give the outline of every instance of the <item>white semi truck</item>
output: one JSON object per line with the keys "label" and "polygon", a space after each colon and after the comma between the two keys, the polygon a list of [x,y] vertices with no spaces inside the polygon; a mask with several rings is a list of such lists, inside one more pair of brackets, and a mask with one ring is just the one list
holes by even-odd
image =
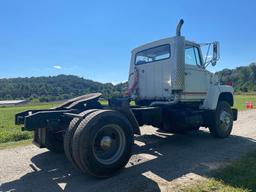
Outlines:
{"label": "white semi truck", "polygon": [[[209,63],[214,66],[219,58],[219,42],[208,43],[207,56],[212,49],[212,56],[210,60],[203,56],[200,44],[186,40],[181,34],[182,19],[176,28],[176,36],[149,43],[134,49],[132,53],[129,74],[128,89],[124,97],[109,99],[109,104],[104,106],[98,100],[102,94],[98,93],[89,94],[72,99],[53,109],[39,110],[29,110],[16,114],[15,123],[19,125],[23,124],[22,130],[34,131],[34,144],[40,147],[45,147],[54,152],[60,152],[64,151],[67,157],[74,166],[83,172],[99,177],[109,177],[125,166],[131,156],[134,138],[134,134],[140,135],[140,126],[149,125],[156,127],[158,131],[174,133],[183,133],[197,130],[201,127],[209,128],[211,134],[217,138],[224,138],[230,135],[234,121],[237,120],[237,110],[233,108],[234,103],[232,86],[220,84],[218,77],[205,69]],[[136,105],[130,105],[131,100],[135,101]]]}

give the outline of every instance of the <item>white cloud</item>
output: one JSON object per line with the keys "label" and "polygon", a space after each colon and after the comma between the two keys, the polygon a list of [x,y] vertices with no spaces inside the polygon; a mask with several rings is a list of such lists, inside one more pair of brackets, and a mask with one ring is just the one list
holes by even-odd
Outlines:
{"label": "white cloud", "polygon": [[61,69],[63,68],[59,65],[54,65],[53,68],[57,69]]}

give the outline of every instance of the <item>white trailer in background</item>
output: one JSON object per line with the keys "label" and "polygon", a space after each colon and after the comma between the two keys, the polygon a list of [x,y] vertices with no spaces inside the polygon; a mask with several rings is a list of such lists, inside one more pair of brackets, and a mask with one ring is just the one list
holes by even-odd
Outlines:
{"label": "white trailer in background", "polygon": [[25,100],[3,100],[1,101],[0,102],[0,106],[12,106],[25,104],[29,101]]}

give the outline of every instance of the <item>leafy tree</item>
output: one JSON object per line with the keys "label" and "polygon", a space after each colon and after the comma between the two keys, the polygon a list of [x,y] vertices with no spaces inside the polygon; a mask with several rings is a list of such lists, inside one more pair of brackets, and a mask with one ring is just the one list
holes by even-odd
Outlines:
{"label": "leafy tree", "polygon": [[221,84],[225,84],[229,81],[232,81],[235,91],[242,92],[249,92],[256,91],[256,63],[252,63],[248,66],[237,67],[236,69],[223,69],[222,71],[215,73],[219,76]]}
{"label": "leafy tree", "polygon": [[45,102],[59,100],[63,100],[67,99],[81,95],[94,92],[101,92],[106,99],[113,96],[113,95],[118,96],[122,95],[124,88],[127,84],[119,84],[115,86],[110,83],[101,83],[79,77],[72,75],[57,75],[59,76],[40,77],[20,78],[0,79],[0,99],[2,100],[19,99],[23,98],[36,101]]}

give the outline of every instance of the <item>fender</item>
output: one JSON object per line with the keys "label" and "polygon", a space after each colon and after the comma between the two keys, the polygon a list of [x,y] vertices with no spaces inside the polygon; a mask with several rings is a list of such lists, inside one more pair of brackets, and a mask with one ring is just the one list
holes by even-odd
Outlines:
{"label": "fender", "polygon": [[130,107],[129,106],[129,98],[112,98],[107,101],[109,101],[109,105],[111,109],[116,110],[123,114],[128,120],[130,122],[133,129],[134,134],[141,135],[140,128],[139,130],[139,125]]}
{"label": "fender", "polygon": [[217,84],[218,85],[211,85],[208,90],[208,92],[205,99],[203,103],[200,107],[200,109],[204,109],[215,110],[217,106],[218,102],[219,99],[222,93],[228,93],[232,95],[233,98],[233,96],[234,90],[232,86],[225,85],[221,85]]}

